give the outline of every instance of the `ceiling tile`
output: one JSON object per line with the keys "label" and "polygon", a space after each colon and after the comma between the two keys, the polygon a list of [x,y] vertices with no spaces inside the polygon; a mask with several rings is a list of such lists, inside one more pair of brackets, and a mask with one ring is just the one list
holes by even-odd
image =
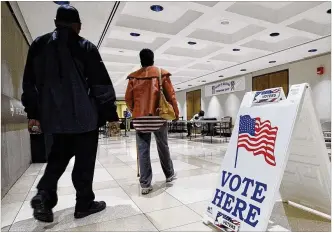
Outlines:
{"label": "ceiling tile", "polygon": [[127,15],[121,14],[115,25],[119,26],[136,29],[161,33],[175,35],[191,23],[202,15],[202,13],[200,12],[195,11],[191,10],[188,10],[185,14],[181,16],[178,20],[173,23],[168,23],[155,20],[148,19],[137,17],[131,15]]}

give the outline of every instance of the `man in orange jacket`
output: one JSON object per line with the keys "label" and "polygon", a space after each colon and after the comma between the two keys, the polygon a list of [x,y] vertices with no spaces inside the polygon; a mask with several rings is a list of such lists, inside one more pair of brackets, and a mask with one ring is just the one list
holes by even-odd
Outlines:
{"label": "man in orange jacket", "polygon": [[[159,90],[159,69],[154,66],[154,53],[148,49],[144,49],[140,52],[140,56],[142,68],[133,73],[128,76],[129,81],[126,92],[125,99],[127,106],[132,113],[132,117],[135,118],[146,116],[159,116],[158,112],[160,91]],[[138,147],[140,170],[140,182],[142,189],[142,194],[148,194],[152,189],[151,183],[152,179],[152,171],[150,157],[150,149],[151,133],[136,132],[136,138]],[[165,125],[155,132],[154,132],[157,144],[159,156],[162,168],[166,178],[166,182],[171,182],[175,177],[175,175],[168,145],[167,126]],[[166,99],[173,107],[177,120],[179,117],[179,112],[175,95],[175,92],[170,79],[171,74],[168,71],[161,69],[161,77],[163,89]]]}

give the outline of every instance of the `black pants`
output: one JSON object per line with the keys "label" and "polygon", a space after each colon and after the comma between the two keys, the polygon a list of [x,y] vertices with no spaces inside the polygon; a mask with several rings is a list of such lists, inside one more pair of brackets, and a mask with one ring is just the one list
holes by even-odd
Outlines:
{"label": "black pants", "polygon": [[98,130],[80,134],[57,134],[53,135],[53,144],[48,159],[48,163],[43,176],[40,181],[37,187],[38,191],[43,195],[46,200],[46,205],[52,208],[56,206],[58,200],[57,193],[57,187],[58,181],[64,172],[71,158],[75,155],[75,162],[72,174],[72,178],[73,184],[76,190],[76,211],[87,210],[95,198],[95,196],[92,188],[98,142]]}

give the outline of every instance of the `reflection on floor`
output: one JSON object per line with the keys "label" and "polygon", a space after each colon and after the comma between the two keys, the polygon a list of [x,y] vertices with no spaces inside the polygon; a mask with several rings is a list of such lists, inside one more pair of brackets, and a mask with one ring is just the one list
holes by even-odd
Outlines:
{"label": "reflection on floor", "polygon": [[[2,217],[1,226],[3,231],[217,231],[213,227],[204,225],[201,220],[213,191],[218,175],[220,164],[227,148],[227,144],[218,140],[214,143],[173,138],[169,141],[175,168],[179,178],[167,186],[159,161],[155,141],[152,141],[151,154],[152,167],[154,175],[154,191],[147,196],[141,196],[137,177],[136,154],[134,136],[126,138],[101,139],[96,166],[94,181],[94,187],[96,199],[106,201],[108,207],[105,211],[79,220],[74,220],[73,216],[75,200],[75,191],[72,186],[71,175],[74,159],[70,164],[66,171],[59,181],[58,186],[59,202],[54,210],[55,216],[55,223],[48,224],[35,221],[32,217],[32,211],[29,202],[36,192],[36,186],[44,171],[46,164],[32,164],[25,173],[2,200],[1,213]],[[306,212],[284,204],[278,198],[267,231],[330,231],[330,221],[321,218]]]}

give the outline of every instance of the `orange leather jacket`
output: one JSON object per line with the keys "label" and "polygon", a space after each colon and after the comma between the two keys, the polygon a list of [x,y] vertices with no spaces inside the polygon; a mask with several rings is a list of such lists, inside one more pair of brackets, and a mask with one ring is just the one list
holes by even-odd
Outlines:
{"label": "orange leather jacket", "polygon": [[[133,118],[152,115],[153,116],[158,116],[157,108],[159,107],[159,99],[160,95],[159,86],[159,71],[157,67],[152,66],[148,67],[142,68],[132,73],[128,77],[129,80],[125,96],[125,100],[128,108],[132,113]],[[168,71],[161,69],[162,84],[165,96],[167,101],[172,105],[178,120],[179,112],[175,95],[175,92],[170,79],[171,74]]]}

